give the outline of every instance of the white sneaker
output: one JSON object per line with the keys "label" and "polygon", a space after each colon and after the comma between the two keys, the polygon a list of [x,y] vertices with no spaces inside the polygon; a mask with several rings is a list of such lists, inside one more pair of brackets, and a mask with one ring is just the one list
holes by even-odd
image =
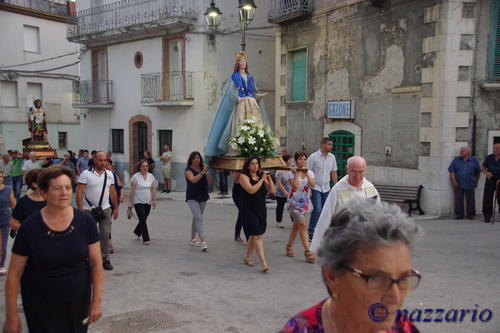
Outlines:
{"label": "white sneaker", "polygon": [[200,247],[200,242],[196,239],[191,239],[190,244],[193,246]]}
{"label": "white sneaker", "polygon": [[284,224],[281,222],[277,222],[276,225],[277,228],[284,228]]}
{"label": "white sneaker", "polygon": [[0,276],[4,276],[7,275],[7,270],[3,267],[1,267],[0,270]]}
{"label": "white sneaker", "polygon": [[202,241],[204,242],[201,242],[201,250],[204,252],[206,252],[208,247],[206,241]]}

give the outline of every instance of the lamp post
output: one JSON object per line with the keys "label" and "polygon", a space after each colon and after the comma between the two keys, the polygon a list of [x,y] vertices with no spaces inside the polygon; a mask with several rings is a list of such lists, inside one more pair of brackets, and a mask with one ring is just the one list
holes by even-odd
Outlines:
{"label": "lamp post", "polygon": [[255,4],[253,0],[239,0],[239,5],[240,23],[242,31],[242,41],[241,43],[242,51],[245,51],[246,41],[246,30],[248,25],[250,24],[254,17],[257,6]]}
{"label": "lamp post", "polygon": [[[212,32],[215,31],[219,25],[221,20],[221,16],[222,14],[219,9],[219,8],[215,6],[214,0],[212,0],[204,15],[209,28]],[[212,44],[214,44],[215,40],[215,35],[212,33],[209,35],[209,39]]]}

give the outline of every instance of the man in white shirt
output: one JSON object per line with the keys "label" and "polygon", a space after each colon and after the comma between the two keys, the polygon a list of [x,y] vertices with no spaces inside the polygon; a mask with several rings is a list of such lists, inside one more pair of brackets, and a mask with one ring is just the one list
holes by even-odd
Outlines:
{"label": "man in white shirt", "polygon": [[29,153],[29,160],[26,160],[23,165],[22,169],[23,175],[24,178],[28,172],[35,169],[42,169],[45,163],[40,160],[37,160],[36,153],[32,151],[32,152]]}
{"label": "man in white shirt", "polygon": [[[90,211],[94,208],[98,207],[103,187],[104,187],[104,192],[102,199],[101,207],[103,211],[103,217],[98,221],[100,238],[101,251],[103,258],[103,266],[106,271],[114,269],[109,260],[109,240],[111,232],[111,217],[116,220],[118,217],[118,212],[117,193],[114,184],[114,177],[111,171],[106,170],[105,166],[107,162],[107,155],[103,152],[97,152],[95,159],[95,164],[93,168],[87,170],[83,170],[78,179],[78,184],[76,198],[78,209]],[[111,206],[109,202],[110,197],[115,210],[111,211]],[[106,186],[104,186],[104,180],[106,176]]]}
{"label": "man in white shirt", "polygon": [[315,230],[311,246],[313,252],[317,253],[325,231],[329,228],[332,216],[336,213],[340,205],[355,197],[368,198],[375,200],[378,203],[380,203],[380,197],[374,185],[364,177],[366,170],[366,163],[365,159],[359,156],[353,156],[347,160],[347,174],[332,188],[324,205]]}
{"label": "man in white shirt", "polygon": [[338,179],[337,172],[337,165],[335,156],[331,153],[332,147],[332,139],[328,137],[323,137],[321,141],[321,148],[310,155],[307,161],[307,169],[312,170],[316,178],[316,185],[312,190],[311,200],[313,205],[313,211],[312,211],[308,228],[309,240],[311,240],[324,204],[330,191],[330,182],[336,184]]}

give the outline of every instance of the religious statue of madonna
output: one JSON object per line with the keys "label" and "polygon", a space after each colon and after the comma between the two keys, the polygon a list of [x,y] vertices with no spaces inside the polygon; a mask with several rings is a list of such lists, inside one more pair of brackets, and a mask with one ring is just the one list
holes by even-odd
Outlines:
{"label": "religious statue of madonna", "polygon": [[253,119],[258,125],[269,125],[269,121],[261,98],[268,93],[259,94],[254,78],[249,74],[246,56],[244,52],[240,51],[236,55],[234,71],[229,82],[226,86],[215,115],[208,137],[205,153],[206,156],[238,156],[240,153],[231,148],[228,141],[237,134],[238,128],[246,119]]}

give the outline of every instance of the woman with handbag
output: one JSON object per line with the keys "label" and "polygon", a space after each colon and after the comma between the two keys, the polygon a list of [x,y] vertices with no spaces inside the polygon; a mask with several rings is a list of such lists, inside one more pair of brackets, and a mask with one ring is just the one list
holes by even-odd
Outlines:
{"label": "woman with handbag", "polygon": [[141,160],[138,164],[137,171],[130,180],[131,187],[130,192],[130,197],[128,206],[129,210],[134,206],[139,221],[133,233],[139,238],[142,236],[144,246],[145,245],[150,245],[150,239],[147,225],[147,221],[151,208],[155,209],[157,205],[157,201],[156,197],[157,191],[157,183],[155,178],[148,170],[148,160]]}
{"label": "woman with handbag", "polygon": [[307,157],[306,152],[297,152],[295,155],[295,159],[297,167],[292,167],[288,177],[291,186],[291,190],[287,201],[288,207],[293,223],[288,242],[286,246],[286,255],[292,257],[295,255],[292,248],[298,233],[305,251],[305,255],[307,263],[314,263],[316,259],[310,248],[308,239],[307,226],[305,215],[310,209],[310,197],[311,189],[316,185],[315,180],[314,173],[310,170],[305,169]]}

